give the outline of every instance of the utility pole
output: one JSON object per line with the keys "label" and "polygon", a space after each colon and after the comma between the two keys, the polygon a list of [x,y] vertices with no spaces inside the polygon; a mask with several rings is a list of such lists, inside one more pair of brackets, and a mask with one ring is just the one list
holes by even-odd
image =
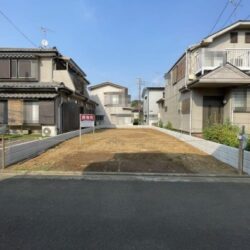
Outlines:
{"label": "utility pole", "polygon": [[144,86],[144,83],[142,79],[143,78],[137,78],[138,92],[138,105],[139,119],[140,121],[141,109],[141,88],[143,84]]}

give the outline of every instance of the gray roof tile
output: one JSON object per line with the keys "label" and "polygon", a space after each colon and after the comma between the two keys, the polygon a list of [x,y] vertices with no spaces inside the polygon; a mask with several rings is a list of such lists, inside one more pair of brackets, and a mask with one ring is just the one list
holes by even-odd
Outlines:
{"label": "gray roof tile", "polygon": [[40,98],[38,99],[44,98],[49,99],[54,98],[58,95],[55,93],[0,93],[0,98],[16,98],[20,99],[33,98],[31,99],[36,98]]}

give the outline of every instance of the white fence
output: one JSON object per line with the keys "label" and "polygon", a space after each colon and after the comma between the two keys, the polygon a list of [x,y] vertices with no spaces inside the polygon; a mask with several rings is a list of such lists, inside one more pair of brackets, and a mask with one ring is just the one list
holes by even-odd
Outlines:
{"label": "white fence", "polygon": [[[50,148],[66,140],[70,139],[79,135],[79,130],[75,131],[74,131],[62,134],[52,137],[40,140],[38,140],[32,141],[10,146],[5,149],[5,166],[9,166],[10,165],[24,160],[30,158],[34,157],[40,154]],[[92,128],[82,129],[82,134],[90,132],[93,130]],[[2,152],[0,152],[0,170],[2,167]]]}
{"label": "white fence", "polygon": [[[167,130],[162,128],[152,127],[152,128],[156,130],[172,136],[191,145],[200,150],[231,166],[235,168],[238,168],[238,156],[239,152],[237,148],[235,148],[224,145],[210,141],[184,134],[175,131]],[[244,171],[249,174],[250,174],[250,152],[246,151],[245,150],[244,157]]]}

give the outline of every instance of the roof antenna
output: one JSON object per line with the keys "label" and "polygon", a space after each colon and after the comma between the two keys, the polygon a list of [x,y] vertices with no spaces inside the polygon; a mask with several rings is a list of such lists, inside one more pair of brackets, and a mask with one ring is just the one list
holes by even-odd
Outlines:
{"label": "roof antenna", "polygon": [[50,32],[54,32],[54,31],[48,28],[44,27],[40,27],[40,31],[41,31],[43,35],[43,39],[41,41],[41,48],[45,49],[48,48],[49,44],[48,40],[47,39],[47,33]]}

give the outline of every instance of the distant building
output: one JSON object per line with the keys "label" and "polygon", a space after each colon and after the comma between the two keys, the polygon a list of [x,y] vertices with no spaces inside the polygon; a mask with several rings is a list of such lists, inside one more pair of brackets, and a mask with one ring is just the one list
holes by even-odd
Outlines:
{"label": "distant building", "polygon": [[152,125],[154,123],[158,123],[159,119],[159,107],[157,101],[161,98],[163,97],[164,87],[148,87],[144,88],[142,93],[143,105],[143,109],[144,123],[148,125]]}
{"label": "distant building", "polygon": [[41,132],[45,135],[53,135],[73,130],[79,129],[79,113],[94,113],[95,109],[96,103],[90,99],[87,90],[88,81],[84,72],[73,60],[60,54],[56,48],[46,49],[0,48],[0,125],[7,125],[11,132]]}
{"label": "distant building", "polygon": [[91,97],[98,105],[96,109],[96,116],[97,124],[102,125],[128,125],[132,124],[133,115],[131,111],[132,109],[130,106],[130,95],[128,95],[128,89],[123,86],[109,82],[106,82],[89,87]]}

